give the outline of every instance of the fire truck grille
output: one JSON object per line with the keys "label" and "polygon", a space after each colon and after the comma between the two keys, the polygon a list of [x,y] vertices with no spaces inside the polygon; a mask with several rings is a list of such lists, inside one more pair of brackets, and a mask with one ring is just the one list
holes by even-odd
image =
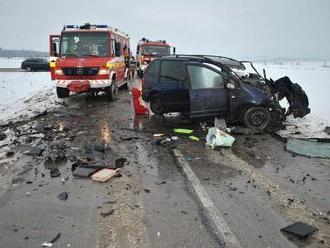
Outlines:
{"label": "fire truck grille", "polygon": [[99,68],[97,67],[65,67],[67,68],[62,68],[64,75],[69,76],[80,76],[84,75],[89,76],[93,76],[98,74]]}

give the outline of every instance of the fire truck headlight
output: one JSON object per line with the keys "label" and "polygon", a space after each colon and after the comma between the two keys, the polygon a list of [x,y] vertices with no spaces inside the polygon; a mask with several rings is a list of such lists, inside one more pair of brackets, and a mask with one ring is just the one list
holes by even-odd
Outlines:
{"label": "fire truck headlight", "polygon": [[55,69],[55,74],[58,75],[63,75],[63,71],[61,69],[57,69],[56,71]]}
{"label": "fire truck headlight", "polygon": [[100,69],[98,73],[98,75],[108,75],[109,74],[109,70],[107,69]]}

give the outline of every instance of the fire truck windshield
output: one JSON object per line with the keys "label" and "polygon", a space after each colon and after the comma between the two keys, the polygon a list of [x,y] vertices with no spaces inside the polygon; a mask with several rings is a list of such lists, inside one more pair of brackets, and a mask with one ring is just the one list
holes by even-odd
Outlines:
{"label": "fire truck windshield", "polygon": [[145,46],[141,46],[141,55],[156,55],[161,56],[170,55],[170,47],[168,46],[163,46],[147,45],[143,45]]}
{"label": "fire truck windshield", "polygon": [[61,38],[61,47],[60,51],[61,53],[61,57],[105,57],[109,56],[109,34],[106,32],[63,32]]}

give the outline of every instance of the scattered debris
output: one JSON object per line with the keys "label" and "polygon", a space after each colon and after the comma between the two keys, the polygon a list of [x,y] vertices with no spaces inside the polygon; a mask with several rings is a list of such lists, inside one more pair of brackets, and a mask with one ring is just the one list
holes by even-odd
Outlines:
{"label": "scattered debris", "polygon": [[196,136],[191,135],[190,137],[189,135],[189,139],[195,141],[199,141],[200,139]]}
{"label": "scattered debris", "polygon": [[151,193],[150,189],[145,189],[143,190],[147,193]]}
{"label": "scattered debris", "polygon": [[89,177],[98,171],[98,169],[96,168],[91,168],[80,166],[76,168],[73,172],[73,176],[78,177],[85,178]]}
{"label": "scattered debris", "polygon": [[286,146],[286,150],[287,150],[295,154],[309,157],[320,158],[330,158],[330,143],[326,142],[318,141],[310,139],[305,140],[292,138],[288,138],[287,141]]}
{"label": "scattered debris", "polygon": [[139,137],[135,136],[132,136],[128,137],[120,137],[121,140],[126,141],[130,141],[134,140],[134,141],[139,139]]}
{"label": "scattered debris", "polygon": [[105,182],[108,180],[112,177],[116,175],[119,171],[118,169],[112,170],[114,169],[103,169],[99,171],[92,175],[92,180],[96,181]]}
{"label": "scattered debris", "polygon": [[219,129],[221,130],[225,130],[227,126],[226,127],[226,123],[225,119],[220,119],[216,117],[215,116],[214,127]]}
{"label": "scattered debris", "polygon": [[323,131],[324,132],[328,135],[330,135],[330,127],[328,126],[326,127],[325,128]]}
{"label": "scattered debris", "polygon": [[24,153],[24,154],[28,155],[37,156],[41,156],[44,150],[45,149],[43,149],[39,147],[32,146],[29,150]]}
{"label": "scattered debris", "polygon": [[6,157],[11,157],[16,153],[12,151],[8,151],[7,153],[6,151]]}
{"label": "scattered debris", "polygon": [[211,146],[213,149],[215,146],[230,147],[231,147],[233,143],[235,140],[236,139],[225,132],[216,128],[212,128],[214,127],[210,128],[209,127],[208,133],[206,137],[206,145]]}
{"label": "scattered debris", "polygon": [[60,238],[61,234],[62,233],[58,233],[51,241],[42,243],[42,245],[40,246],[45,247],[52,247],[55,242]]}
{"label": "scattered debris", "polygon": [[288,226],[281,229],[280,230],[287,233],[295,235],[300,239],[304,239],[306,238],[313,233],[317,231],[318,231],[318,229],[310,225],[306,224],[302,222],[297,222],[293,224]]}
{"label": "scattered debris", "polygon": [[177,128],[173,130],[175,131],[173,132],[180,134],[191,134],[193,131],[194,130],[181,128]]}
{"label": "scattered debris", "polygon": [[161,137],[165,134],[161,133],[157,133],[152,135],[155,137]]}
{"label": "scattered debris", "polygon": [[50,176],[54,178],[57,177],[59,177],[61,174],[58,168],[51,168],[50,171]]}
{"label": "scattered debris", "polygon": [[44,153],[44,157],[46,161],[50,161],[57,162],[67,159],[66,152],[67,145],[63,142],[53,142],[55,143],[51,143],[46,149]]}
{"label": "scattered debris", "polygon": [[112,215],[114,212],[114,208],[109,211],[107,212],[102,212],[99,214],[103,217],[106,217]]}
{"label": "scattered debris", "polygon": [[66,201],[68,198],[68,193],[66,192],[62,192],[57,196],[58,198],[59,199],[63,201]]}
{"label": "scattered debris", "polygon": [[127,161],[127,159],[125,158],[118,158],[120,159],[116,159],[115,162],[115,167],[118,168],[122,168],[125,164]]}

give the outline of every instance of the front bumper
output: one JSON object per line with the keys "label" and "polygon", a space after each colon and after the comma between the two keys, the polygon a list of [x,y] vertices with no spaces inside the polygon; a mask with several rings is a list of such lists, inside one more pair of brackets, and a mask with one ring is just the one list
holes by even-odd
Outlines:
{"label": "front bumper", "polygon": [[109,87],[113,81],[104,79],[104,80],[56,80],[54,81],[56,86],[56,87],[67,88],[68,88],[68,84],[69,86],[71,83],[80,84],[78,83],[84,84],[88,81],[91,89],[95,88],[93,89]]}

